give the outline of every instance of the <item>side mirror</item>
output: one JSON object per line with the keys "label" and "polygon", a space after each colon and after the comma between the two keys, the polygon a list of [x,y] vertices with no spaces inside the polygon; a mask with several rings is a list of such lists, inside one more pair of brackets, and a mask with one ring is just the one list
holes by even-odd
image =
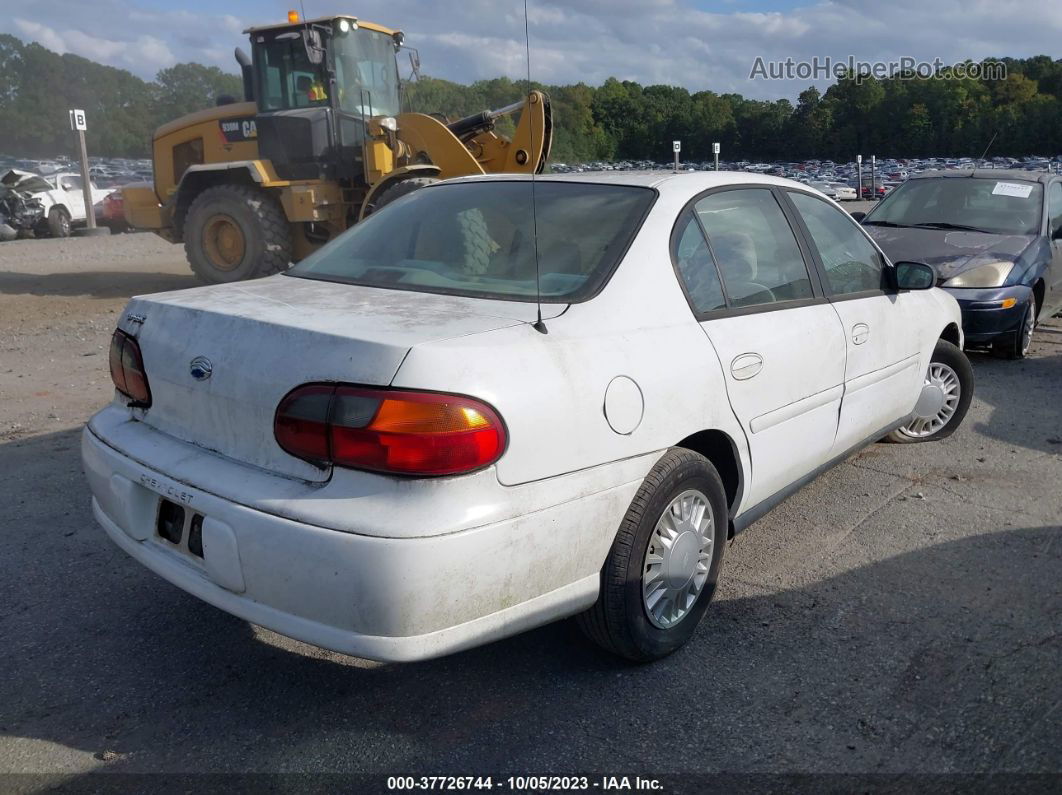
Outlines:
{"label": "side mirror", "polygon": [[904,261],[895,264],[895,277],[896,287],[901,290],[921,290],[933,287],[936,279],[935,271],[927,264],[917,262]]}
{"label": "side mirror", "polygon": [[866,215],[866,213],[862,211],[855,211],[850,213],[851,217],[858,222],[862,222]]}
{"label": "side mirror", "polygon": [[303,41],[307,57],[310,63],[315,65],[323,63],[325,52],[320,32],[312,28],[308,28],[303,31]]}

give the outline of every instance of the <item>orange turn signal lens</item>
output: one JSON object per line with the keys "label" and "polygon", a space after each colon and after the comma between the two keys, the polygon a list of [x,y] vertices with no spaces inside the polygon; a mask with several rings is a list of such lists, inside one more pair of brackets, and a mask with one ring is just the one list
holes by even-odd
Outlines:
{"label": "orange turn signal lens", "polygon": [[1015,306],[1017,302],[1017,298],[1007,298],[1002,301],[1001,307],[1006,310]]}
{"label": "orange turn signal lens", "polygon": [[288,23],[297,23],[299,20],[299,15],[297,11],[293,10],[288,10]]}
{"label": "orange turn signal lens", "polygon": [[400,433],[445,433],[474,430],[486,427],[490,424],[481,411],[473,406],[451,403],[437,402],[427,403],[399,398],[386,398],[381,404],[376,416],[368,427],[376,431]]}
{"label": "orange turn signal lens", "polygon": [[357,387],[343,384],[308,384],[291,391],[279,404],[274,423],[275,438],[282,449],[299,458],[343,467],[414,476],[451,475],[474,471],[496,462],[505,450],[507,439],[506,428],[496,411],[486,403],[461,395]]}

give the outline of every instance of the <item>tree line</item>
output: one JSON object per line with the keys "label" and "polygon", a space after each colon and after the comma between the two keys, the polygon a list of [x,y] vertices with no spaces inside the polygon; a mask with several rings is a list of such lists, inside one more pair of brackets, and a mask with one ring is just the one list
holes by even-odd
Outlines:
{"label": "tree line", "polygon": [[[795,105],[788,100],[753,100],[738,94],[608,79],[601,85],[538,85],[551,96],[555,124],[552,160],[566,162],[598,160],[670,160],[670,141],[683,140],[683,160],[711,160],[712,142],[721,142],[724,159],[773,160],[827,159],[850,161],[856,153],[909,157],[980,155],[994,135],[993,153],[1013,156],[1062,153],[1062,60],[1041,55],[1023,59],[1005,58],[1006,79],[988,81],[964,75],[977,70],[943,70],[935,76],[895,75],[886,79],[841,77],[823,93],[812,86],[801,93]],[[88,144],[92,155],[149,157],[151,132],[162,123],[212,104],[219,95],[242,96],[241,78],[217,68],[188,62],[161,70],[153,81],[70,54],[60,55],[7,34],[0,39],[0,153],[24,156],[52,156],[72,149],[66,110],[84,107],[89,117]],[[503,77],[466,84],[423,76],[403,86],[405,109],[457,117],[507,105],[525,93],[526,83]],[[511,120],[501,123],[502,130],[511,129]]]}

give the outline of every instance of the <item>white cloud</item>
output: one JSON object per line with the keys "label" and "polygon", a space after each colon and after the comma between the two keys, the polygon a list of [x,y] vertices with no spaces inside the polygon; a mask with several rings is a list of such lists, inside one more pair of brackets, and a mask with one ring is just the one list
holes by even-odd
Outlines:
{"label": "white cloud", "polygon": [[97,62],[136,70],[147,69],[154,71],[176,63],[177,59],[164,41],[154,36],[142,35],[131,41],[126,41],[96,37],[77,30],[58,31],[48,26],[33,21],[16,18],[13,22],[27,38],[37,41],[47,48],[61,54],[69,52]]}
{"label": "white cloud", "polygon": [[61,54],[67,52],[65,42],[54,30],[42,24],[16,17],[13,21],[16,29],[27,39],[38,42],[48,49],[52,50]]}
{"label": "white cloud", "polygon": [[[870,3],[865,0],[807,0],[805,5],[781,11],[750,11],[741,3],[717,3],[707,12],[699,0],[528,0],[533,77],[541,82],[598,84],[610,75],[646,83],[677,83],[694,90],[734,91],[756,98],[794,97],[812,81],[774,82],[748,79],[756,56],[769,60],[824,58],[891,61],[903,56],[948,62],[1006,55],[1055,54],[1062,29],[1062,4],[1056,0],[897,0]],[[140,6],[141,0],[37,0],[20,6],[18,18],[0,17],[0,30],[38,41],[57,52],[73,52],[151,77],[160,67],[190,59],[234,71],[233,47],[247,45],[243,28],[282,18],[289,5],[275,0],[232,0],[215,14]],[[405,30],[408,44],[420,50],[424,73],[464,82],[502,75],[518,79],[525,75],[523,0],[464,0],[460,3],[427,3],[422,0],[358,0],[358,16]],[[311,15],[332,11],[315,0]],[[821,88],[833,81],[815,81]]]}

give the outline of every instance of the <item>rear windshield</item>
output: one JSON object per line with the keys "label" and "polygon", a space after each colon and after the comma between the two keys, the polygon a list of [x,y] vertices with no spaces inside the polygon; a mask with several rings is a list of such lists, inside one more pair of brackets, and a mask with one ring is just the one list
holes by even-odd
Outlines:
{"label": "rear windshield", "polygon": [[1043,192],[1040,184],[1021,180],[974,178],[943,178],[910,179],[901,186],[864,220],[864,224],[908,227],[953,228],[1001,234],[1029,235],[1039,233]]}
{"label": "rear windshield", "polygon": [[485,181],[439,185],[418,190],[381,209],[288,271],[288,275],[376,287],[533,302],[536,295],[536,227],[541,297],[544,302],[569,303],[583,301],[595,294],[608,278],[638,230],[656,192],[642,187],[542,181],[534,183],[535,215],[532,211],[532,185],[530,181]]}

